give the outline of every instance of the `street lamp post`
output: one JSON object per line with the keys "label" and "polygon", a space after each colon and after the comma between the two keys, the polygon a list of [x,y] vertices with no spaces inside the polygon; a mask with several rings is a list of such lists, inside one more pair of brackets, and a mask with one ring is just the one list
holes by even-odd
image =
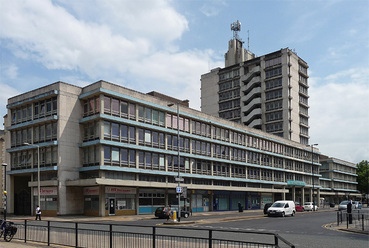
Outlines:
{"label": "street lamp post", "polygon": [[[177,157],[178,169],[178,174],[177,178],[178,184],[178,188],[180,188],[180,139],[179,118],[179,103],[177,103],[177,153],[178,159]],[[178,193],[178,215],[177,217],[179,222],[180,220],[181,213],[180,204],[180,197],[181,193]],[[170,107],[174,105],[173,103],[172,103],[167,105]]]}
{"label": "street lamp post", "polygon": [[41,207],[40,200],[40,149],[39,151],[40,147],[39,145],[38,145],[26,143],[23,143],[23,145],[37,147],[37,157],[38,157],[37,161],[38,161],[37,173],[38,177],[37,175],[38,182],[37,180],[38,194],[38,206]]}
{"label": "street lamp post", "polygon": [[7,192],[6,177],[7,163],[2,163],[2,165],[4,168],[4,187],[3,191],[4,195],[4,221],[6,221],[7,207]]}
{"label": "street lamp post", "polygon": [[315,207],[314,192],[315,192],[314,185],[314,178],[313,163],[313,157],[314,153],[313,153],[314,151],[313,150],[314,146],[316,146],[319,144],[312,144],[311,147],[312,155],[311,153],[312,159],[311,157],[312,167],[312,187],[313,185],[312,192],[312,196],[313,200],[312,198],[313,204],[313,211],[315,211]]}

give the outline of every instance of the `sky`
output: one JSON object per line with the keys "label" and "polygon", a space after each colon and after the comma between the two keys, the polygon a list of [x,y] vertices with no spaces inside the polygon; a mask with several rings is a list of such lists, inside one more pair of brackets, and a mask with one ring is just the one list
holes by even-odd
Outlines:
{"label": "sky", "polygon": [[309,65],[310,143],[318,143],[320,153],[354,163],[369,159],[369,51],[369,0],[303,0],[299,1],[289,0],[117,0],[0,0],[0,113],[3,117],[7,112],[6,106],[8,98],[59,81],[83,87],[99,80],[103,80],[145,93],[155,91],[181,99],[190,99],[190,107],[200,111],[200,77],[215,67],[224,67],[224,55],[228,48],[228,41],[233,38],[230,24],[238,20],[242,23],[239,35],[249,49],[258,56],[264,55],[287,47],[294,50]]}

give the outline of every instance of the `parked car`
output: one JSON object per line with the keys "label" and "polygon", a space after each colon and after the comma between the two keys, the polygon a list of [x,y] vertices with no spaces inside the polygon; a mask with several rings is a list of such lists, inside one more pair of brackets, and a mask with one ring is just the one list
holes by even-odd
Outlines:
{"label": "parked car", "polygon": [[338,209],[339,210],[347,210],[347,206],[350,201],[343,201],[339,204]]}
{"label": "parked car", "polygon": [[301,206],[299,202],[295,202],[295,206],[296,212],[303,212],[304,211],[304,207],[302,205]]}
{"label": "parked car", "polygon": [[295,212],[296,212],[295,207],[295,205],[293,201],[277,201],[273,203],[271,207],[267,210],[268,216],[280,216],[285,217],[283,216],[289,215],[294,216]]}
{"label": "parked car", "polygon": [[[155,216],[159,218],[170,218],[170,213],[169,215],[168,211],[174,212],[172,211],[177,211],[178,214],[178,208],[174,207],[168,208],[170,207],[158,207],[155,211]],[[188,218],[190,216],[190,212],[186,210],[182,210],[181,208],[181,217]]]}
{"label": "parked car", "polygon": [[361,209],[362,207],[362,203],[359,201],[353,201],[352,203],[352,207],[355,209]]}
{"label": "parked car", "polygon": [[305,212],[306,211],[313,211],[313,208],[316,212],[318,210],[318,206],[315,204],[312,203],[314,202],[305,202],[303,206]]}
{"label": "parked car", "polygon": [[273,203],[266,203],[264,206],[264,214],[267,214],[267,210],[269,209],[269,206],[270,208]]}

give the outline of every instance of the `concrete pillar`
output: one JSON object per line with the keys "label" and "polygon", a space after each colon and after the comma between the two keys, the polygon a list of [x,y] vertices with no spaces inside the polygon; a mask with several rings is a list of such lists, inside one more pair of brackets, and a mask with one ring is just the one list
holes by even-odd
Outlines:
{"label": "concrete pillar", "polygon": [[282,200],[286,200],[286,193],[285,192],[286,188],[284,185],[283,187]]}
{"label": "concrete pillar", "polygon": [[105,202],[106,204],[105,195],[105,187],[104,185],[100,185],[99,188],[99,216],[104,217],[105,215]]}
{"label": "concrete pillar", "polygon": [[320,190],[321,189],[317,188],[317,204],[319,208],[321,208],[320,201]]}
{"label": "concrete pillar", "polygon": [[292,186],[292,201],[294,201],[295,203],[296,199],[296,195],[294,194],[296,194],[296,190],[295,186]]}
{"label": "concrete pillar", "polygon": [[304,205],[305,198],[304,197],[304,187],[302,187],[301,190],[301,197],[302,201],[301,199],[301,205]]}

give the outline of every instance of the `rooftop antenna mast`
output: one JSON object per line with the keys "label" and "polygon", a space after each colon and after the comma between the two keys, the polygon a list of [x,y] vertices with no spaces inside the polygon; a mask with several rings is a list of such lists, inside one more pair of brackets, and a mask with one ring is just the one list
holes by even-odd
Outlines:
{"label": "rooftop antenna mast", "polygon": [[232,23],[231,25],[231,29],[233,32],[233,39],[241,40],[240,39],[238,33],[240,30],[241,32],[241,24],[238,19],[237,21]]}
{"label": "rooftop antenna mast", "polygon": [[247,31],[248,33],[248,49],[246,50],[250,51],[249,46],[249,30]]}

